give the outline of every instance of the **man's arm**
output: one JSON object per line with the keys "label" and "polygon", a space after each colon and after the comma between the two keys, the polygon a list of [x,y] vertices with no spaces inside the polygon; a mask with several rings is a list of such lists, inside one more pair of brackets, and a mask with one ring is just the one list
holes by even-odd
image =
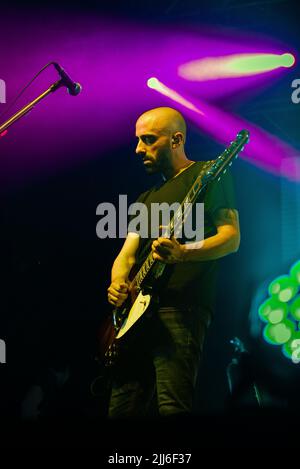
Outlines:
{"label": "man's arm", "polygon": [[108,291],[108,301],[115,306],[120,306],[124,302],[128,295],[128,290],[129,284],[128,277],[132,267],[135,262],[135,256],[139,245],[139,241],[140,237],[137,233],[128,233],[127,237],[120,252],[116,258],[113,264],[111,275],[111,284],[107,291]]}
{"label": "man's arm", "polygon": [[153,257],[161,261],[168,263],[206,261],[220,258],[238,250],[240,242],[240,234],[238,214],[237,210],[233,209],[218,209],[213,220],[217,230],[216,234],[201,241],[182,245],[174,238],[169,239],[165,238],[158,238],[152,245]]}

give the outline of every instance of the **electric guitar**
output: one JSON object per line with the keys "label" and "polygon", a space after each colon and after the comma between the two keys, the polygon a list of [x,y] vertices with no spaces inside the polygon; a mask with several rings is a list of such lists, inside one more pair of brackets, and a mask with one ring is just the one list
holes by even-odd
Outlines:
{"label": "electric guitar", "polygon": [[[100,332],[100,353],[104,358],[105,366],[113,365],[118,355],[118,351],[121,344],[124,343],[124,336],[132,335],[137,326],[142,324],[141,318],[146,315],[148,311],[150,315],[155,310],[154,306],[158,304],[157,289],[167,264],[154,259],[151,250],[144,262],[135,274],[131,281],[130,291],[128,297],[121,307],[116,307],[103,326]],[[164,232],[163,237],[177,236],[177,234],[182,232],[182,227],[197,199],[212,181],[219,180],[226,171],[227,167],[231,165],[233,161],[243,149],[245,144],[249,142],[249,131],[243,130],[238,133],[236,139],[224,151],[216,160],[206,162],[198,176],[179,207],[175,212],[168,226],[164,228]]]}

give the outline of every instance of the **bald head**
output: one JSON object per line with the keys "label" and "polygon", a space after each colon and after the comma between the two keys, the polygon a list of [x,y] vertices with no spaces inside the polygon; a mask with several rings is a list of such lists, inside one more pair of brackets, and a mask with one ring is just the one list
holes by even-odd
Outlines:
{"label": "bald head", "polygon": [[182,134],[182,142],[185,143],[186,137],[186,124],[184,119],[181,113],[174,109],[169,107],[159,107],[147,111],[140,116],[137,121],[137,125],[140,124],[146,124],[149,130],[160,133],[164,135],[171,136],[177,133]]}
{"label": "bald head", "polygon": [[148,174],[152,174],[160,172],[167,179],[175,174],[182,168],[186,166],[190,163],[185,154],[184,146],[186,135],[186,125],[183,116],[175,109],[168,107],[160,107],[144,112],[138,119],[136,123],[136,136],[138,140],[135,152],[143,159],[144,166]]}

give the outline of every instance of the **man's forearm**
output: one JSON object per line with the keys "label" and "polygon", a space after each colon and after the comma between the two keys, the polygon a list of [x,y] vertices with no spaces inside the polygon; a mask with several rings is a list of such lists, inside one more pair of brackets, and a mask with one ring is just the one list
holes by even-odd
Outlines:
{"label": "man's forearm", "polygon": [[127,280],[132,267],[134,265],[135,259],[133,258],[126,258],[122,256],[118,256],[114,261],[111,273],[111,279],[112,281],[121,280]]}
{"label": "man's forearm", "polygon": [[183,262],[190,262],[207,261],[217,259],[227,255],[238,250],[239,244],[239,234],[234,232],[230,226],[226,229],[223,227],[222,231],[211,237],[204,239],[203,241],[182,245],[183,249]]}

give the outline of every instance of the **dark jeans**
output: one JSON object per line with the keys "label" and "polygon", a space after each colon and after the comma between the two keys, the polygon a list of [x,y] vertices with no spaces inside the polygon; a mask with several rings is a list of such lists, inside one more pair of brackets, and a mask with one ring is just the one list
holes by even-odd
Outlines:
{"label": "dark jeans", "polygon": [[140,330],[138,340],[131,344],[131,348],[120,361],[114,373],[109,411],[110,418],[141,416],[151,415],[151,414],[164,416],[191,413],[193,405],[193,398],[199,363],[203,345],[207,324],[202,318],[201,311],[187,307],[179,309],[172,307],[163,307],[149,319],[145,319]]}

